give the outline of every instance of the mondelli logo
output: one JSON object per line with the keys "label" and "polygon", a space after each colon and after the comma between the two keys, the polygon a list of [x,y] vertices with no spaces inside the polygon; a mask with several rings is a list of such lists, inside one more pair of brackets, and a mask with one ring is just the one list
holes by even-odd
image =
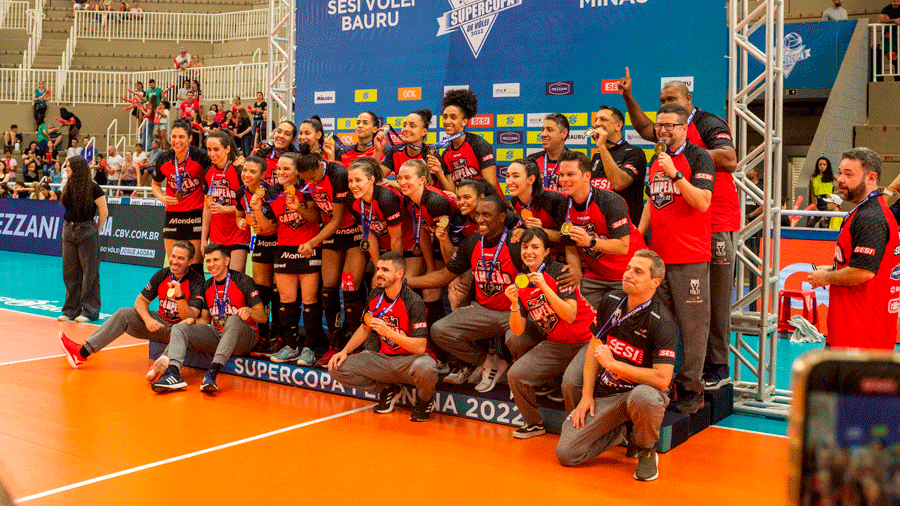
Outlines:
{"label": "mondelli logo", "polygon": [[449,0],[452,10],[437,18],[439,29],[436,36],[442,36],[458,30],[462,32],[472,52],[473,56],[477,59],[487,37],[499,13],[517,6],[521,5],[523,0]]}
{"label": "mondelli logo", "polygon": [[574,81],[559,81],[555,82],[545,82],[545,94],[554,96],[563,95],[570,95],[574,94]]}
{"label": "mondelli logo", "polygon": [[335,91],[318,91],[314,93],[314,104],[334,104],[336,99],[336,95]]}

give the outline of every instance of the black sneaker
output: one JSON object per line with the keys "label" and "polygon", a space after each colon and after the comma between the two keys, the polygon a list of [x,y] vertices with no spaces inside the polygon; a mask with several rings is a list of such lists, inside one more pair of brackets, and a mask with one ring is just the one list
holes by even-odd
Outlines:
{"label": "black sneaker", "polygon": [[188,385],[184,380],[179,372],[167,371],[155,382],[151,386],[154,392],[161,393],[179,390],[184,388]]}
{"label": "black sneaker", "polygon": [[217,392],[218,388],[216,382],[217,370],[210,369],[205,373],[200,389],[201,391],[207,393],[212,393]]}
{"label": "black sneaker", "polygon": [[416,404],[409,419],[414,422],[422,422],[430,420],[430,415],[434,408],[434,400],[433,398],[426,401],[419,400]]}
{"label": "black sneaker", "polygon": [[638,463],[634,478],[640,481],[652,481],[658,478],[658,455],[655,449],[651,448],[652,449],[640,449],[637,456],[638,460]]}
{"label": "black sneaker", "polygon": [[514,438],[521,439],[526,439],[542,435],[546,433],[544,426],[541,424],[534,424],[521,427],[515,430],[513,434]]}
{"label": "black sneaker", "polygon": [[708,364],[702,378],[705,390],[717,390],[723,386],[731,383],[730,370],[727,364],[720,365]]}
{"label": "black sneaker", "polygon": [[676,400],[671,403],[672,409],[678,412],[690,414],[697,412],[704,402],[703,392],[694,392],[685,390],[679,392]]}
{"label": "black sneaker", "polygon": [[379,395],[379,402],[374,409],[374,412],[380,414],[386,414],[392,412],[395,404],[399,399],[399,395],[402,389],[400,385],[393,384],[386,387]]}

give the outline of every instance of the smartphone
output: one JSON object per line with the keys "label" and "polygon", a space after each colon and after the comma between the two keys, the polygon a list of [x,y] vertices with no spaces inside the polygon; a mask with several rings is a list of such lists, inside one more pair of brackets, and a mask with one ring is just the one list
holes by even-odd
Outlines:
{"label": "smartphone", "polygon": [[900,504],[900,355],[881,352],[820,350],[804,354],[794,363],[792,380],[793,396],[789,425],[791,464],[789,471],[789,491],[792,504],[803,506],[819,505]]}

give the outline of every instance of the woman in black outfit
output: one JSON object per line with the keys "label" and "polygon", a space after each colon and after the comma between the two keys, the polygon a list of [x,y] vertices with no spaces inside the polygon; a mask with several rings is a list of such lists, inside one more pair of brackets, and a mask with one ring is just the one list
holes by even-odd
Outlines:
{"label": "woman in black outfit", "polygon": [[[91,171],[85,158],[81,156],[74,156],[67,161],[65,168],[69,178],[63,190],[60,200],[65,209],[62,243],[63,277],[66,288],[66,297],[59,320],[83,322],[98,320],[101,306],[99,278],[99,241],[98,230],[103,228],[108,212],[105,196],[100,188],[91,178]],[[94,222],[94,216],[99,213],[98,221]]]}

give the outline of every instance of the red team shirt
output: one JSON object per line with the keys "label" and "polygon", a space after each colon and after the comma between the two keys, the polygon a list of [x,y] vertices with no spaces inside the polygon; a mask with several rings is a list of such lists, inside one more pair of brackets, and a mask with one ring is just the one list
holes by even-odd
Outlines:
{"label": "red team shirt", "polygon": [[627,255],[617,255],[606,253],[589,248],[578,246],[579,253],[585,265],[584,276],[595,280],[616,281],[621,279],[634,252],[645,247],[644,239],[629,219],[627,206],[622,198],[614,192],[594,188],[590,200],[584,204],[574,203],[568,215],[573,225],[583,227],[591,237],[602,239],[629,237],[629,249]]}
{"label": "red team shirt", "polygon": [[[190,147],[185,161],[179,165],[179,171],[183,176],[181,190],[184,195],[183,199],[173,205],[164,206],[168,212],[182,212],[202,209],[204,205],[205,175],[211,164],[207,154],[195,147]],[[157,157],[156,168],[152,178],[159,183],[166,181],[165,192],[166,196],[175,197],[178,191],[175,166],[176,159],[174,151],[168,150]]]}
{"label": "red team shirt", "polygon": [[[216,323],[216,318],[220,316],[215,298],[224,299],[225,307],[225,316],[236,315],[238,310],[243,307],[252,307],[261,302],[256,285],[250,277],[242,273],[230,269],[231,280],[226,279],[221,284],[212,278],[207,279],[204,292],[207,306],[212,319],[211,325],[220,331],[225,330]],[[253,330],[257,332],[257,324],[251,317],[247,322]],[[228,285],[226,294],[226,281]]]}
{"label": "red team shirt", "polygon": [[[320,231],[319,223],[307,221],[298,213],[286,206],[286,194],[282,193],[271,203],[272,210],[278,221],[278,245],[289,246],[300,246],[314,237]],[[299,191],[296,195],[302,202],[304,200]]]}
{"label": "red team shirt", "polygon": [[408,236],[409,242],[404,241],[404,249],[411,250],[415,242],[415,229],[418,223],[417,217],[421,213],[421,223],[420,239],[428,233],[433,234],[439,220],[442,216],[452,217],[460,212],[455,200],[439,189],[434,187],[425,187],[421,199],[421,206],[415,205],[409,197],[404,197],[403,204],[409,219],[407,223],[410,230],[408,234],[404,233],[404,238]]}
{"label": "red team shirt", "polygon": [[[663,258],[665,264],[676,264],[709,262],[711,258],[710,208],[704,212],[700,212],[689,204],[659,164],[655,155],[648,171],[648,189],[651,208],[651,235],[649,247]],[[675,168],[682,173],[685,179],[699,189],[712,191],[716,175],[712,159],[705,150],[688,142],[683,152],[672,158]]]}
{"label": "red team shirt", "polygon": [[897,222],[881,197],[875,197],[863,202],[846,217],[839,234],[835,252],[834,269],[848,266],[865,269],[875,273],[875,277],[859,285],[851,286],[830,285],[829,296],[830,300],[827,320],[828,330],[827,343],[832,346],[872,349],[893,350],[896,342],[898,309],[900,305],[900,240]]}
{"label": "red team shirt", "polygon": [[[238,206],[237,190],[242,187],[239,170],[230,164],[224,169],[219,169],[212,165],[206,174],[206,180],[209,196],[221,206]],[[213,213],[210,217],[209,241],[226,245],[249,244],[251,233],[250,229],[242,230],[237,227],[235,219],[235,213],[223,213],[217,214]]]}
{"label": "red team shirt", "polygon": [[509,234],[501,250],[499,259],[491,275],[491,279],[487,280],[487,272],[498,248],[499,236],[492,239],[484,239],[485,247],[483,253],[486,264],[482,263],[481,234],[475,234],[467,237],[462,243],[446,265],[447,270],[458,275],[470,269],[473,273],[476,289],[476,302],[487,309],[498,311],[510,311],[510,300],[505,295],[504,291],[514,280],[518,273],[524,271],[524,266],[521,262],[520,247],[518,243],[509,243]]}
{"label": "red team shirt", "polygon": [[[330,223],[333,217],[335,203],[344,204],[347,210],[354,201],[347,184],[347,169],[335,162],[322,162],[325,166],[322,180],[316,183],[311,183],[308,194],[320,211],[320,218],[323,225]],[[338,228],[342,230],[354,227],[354,218],[346,211]]]}
{"label": "red team shirt", "polygon": [[[373,191],[372,204],[366,203],[365,208],[366,220],[371,210],[371,219],[369,232],[374,234],[377,238],[380,251],[387,251],[391,249],[391,241],[389,233],[389,229],[401,227],[403,235],[403,244],[412,243],[412,229],[408,227],[403,227],[403,215],[401,199],[399,195],[387,187],[380,185],[376,185]],[[362,226],[360,199],[355,199],[350,213],[356,224]],[[365,236],[363,240],[369,240]]]}
{"label": "red team shirt", "polygon": [[[739,230],[741,226],[738,196],[732,173],[717,170],[715,178],[710,208],[711,212],[711,233]],[[722,118],[695,108],[694,117],[688,126],[687,141],[706,150],[716,149],[724,146],[733,147],[732,136],[728,125]]]}
{"label": "red team shirt", "polygon": [[453,148],[452,143],[447,147],[441,157],[455,185],[464,178],[482,179],[482,170],[496,165],[492,146],[481,137],[470,132],[466,132],[462,146],[458,150]]}
{"label": "red team shirt", "polygon": [[360,151],[355,147],[352,149],[350,149],[340,155],[340,163],[349,168],[352,163],[357,159],[363,157],[374,157],[374,150],[375,152],[374,144],[373,144],[364,151]]}
{"label": "red team shirt", "polygon": [[[550,189],[556,191],[561,192],[561,188],[558,183],[559,160],[552,160],[546,155],[546,151],[542,150],[525,158],[536,162],[540,170],[539,172],[542,183],[545,189]],[[564,147],[563,152],[570,151],[568,147]]]}
{"label": "red team shirt", "polygon": [[[168,297],[168,285],[172,280],[179,281],[173,277],[171,271],[167,268],[162,268],[156,272],[140,294],[150,301],[159,298],[158,313],[164,320],[172,324],[182,322],[178,309],[178,304],[175,299]],[[193,270],[189,270],[180,280],[181,290],[189,307],[193,307],[199,310],[206,308],[203,293],[205,282],[203,276]]]}
{"label": "red team shirt", "polygon": [[[391,308],[380,318],[394,331],[404,336],[427,339],[428,335],[425,306],[421,298],[409,289],[404,282],[395,304],[391,307],[392,300],[386,297],[380,298],[384,293],[384,289],[376,288],[370,292],[367,307],[368,312],[377,317],[381,311]],[[410,355],[411,353],[386,337],[376,334],[379,338],[380,344],[379,353],[389,355]]]}
{"label": "red team shirt", "polygon": [[548,341],[571,344],[588,342],[592,337],[590,328],[596,317],[596,312],[583,297],[577,288],[560,289],[556,279],[563,273],[564,264],[552,261],[548,261],[542,275],[550,288],[562,299],[575,299],[577,303],[577,312],[575,321],[571,323],[566,322],[555,312],[541,289],[536,286],[529,286],[519,290],[520,306],[521,314],[530,318],[541,327],[546,334]]}

